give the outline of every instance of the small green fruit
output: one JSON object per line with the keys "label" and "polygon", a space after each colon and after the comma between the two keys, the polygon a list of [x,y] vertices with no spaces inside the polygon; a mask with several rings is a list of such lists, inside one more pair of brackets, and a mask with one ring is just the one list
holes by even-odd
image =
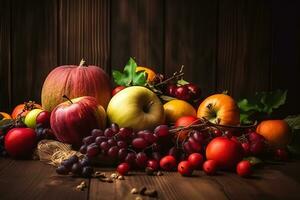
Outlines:
{"label": "small green fruit", "polygon": [[36,119],[39,114],[44,110],[41,109],[34,109],[30,111],[26,116],[24,122],[27,127],[31,128],[35,128],[36,126]]}

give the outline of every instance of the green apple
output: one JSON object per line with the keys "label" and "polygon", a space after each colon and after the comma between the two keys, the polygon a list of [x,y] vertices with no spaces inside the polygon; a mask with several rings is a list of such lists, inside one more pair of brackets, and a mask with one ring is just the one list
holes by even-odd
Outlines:
{"label": "green apple", "polygon": [[44,110],[41,109],[34,109],[29,112],[28,113],[25,118],[24,122],[27,127],[31,128],[35,128],[36,126],[36,119],[39,114]]}
{"label": "green apple", "polygon": [[135,130],[153,129],[157,126],[164,123],[164,111],[163,106],[160,100],[155,93],[148,89],[144,87],[138,86],[132,86],[124,89],[119,92],[112,97],[107,108],[107,115],[111,123],[117,123],[121,127],[129,127]]}

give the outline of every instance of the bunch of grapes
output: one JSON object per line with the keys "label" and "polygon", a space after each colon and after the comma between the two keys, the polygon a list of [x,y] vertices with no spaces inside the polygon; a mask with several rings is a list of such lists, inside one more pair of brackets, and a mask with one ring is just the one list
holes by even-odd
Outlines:
{"label": "bunch of grapes", "polygon": [[78,158],[78,156],[74,155],[69,158],[65,160],[63,160],[56,170],[57,173],[62,175],[66,175],[70,173],[75,176],[86,177],[86,178],[91,177],[94,171],[94,170],[90,165],[90,161],[88,157],[84,157],[81,159]]}
{"label": "bunch of grapes", "polygon": [[260,155],[265,152],[267,146],[265,142],[265,138],[259,134],[253,131],[241,136],[241,144],[244,150],[246,156],[247,155],[253,155],[255,156]]}
{"label": "bunch of grapes", "polygon": [[53,131],[50,127],[46,127],[42,125],[44,124],[37,124],[36,128],[35,129],[37,140],[38,141],[45,139],[55,139],[55,137]]}

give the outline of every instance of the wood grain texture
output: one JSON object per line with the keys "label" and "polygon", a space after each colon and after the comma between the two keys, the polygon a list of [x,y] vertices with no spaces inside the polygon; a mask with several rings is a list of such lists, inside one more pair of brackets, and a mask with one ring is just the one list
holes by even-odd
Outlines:
{"label": "wood grain texture", "polygon": [[218,32],[218,56],[217,61],[218,65],[217,74],[217,91],[220,92],[226,90],[235,97],[239,97],[252,95],[257,91],[269,90],[270,61],[271,49],[271,27],[270,23],[271,17],[271,8],[268,1],[263,0],[263,1],[258,0],[250,1],[228,0],[226,1],[220,1],[219,5]]}
{"label": "wood grain texture", "polygon": [[216,41],[217,13],[217,0],[209,1],[200,1],[196,0],[184,1],[180,1],[166,0],[165,13],[166,11],[165,38],[165,70],[167,75],[171,76],[175,71],[180,69],[181,65],[185,66],[184,70],[185,74],[185,80],[196,83],[202,88],[204,96],[215,91],[216,56],[217,40]]}
{"label": "wood grain texture", "polygon": [[109,71],[110,63],[110,0],[59,0],[59,47],[58,56],[60,65],[67,64],[72,64],[79,65],[81,58],[84,58],[87,64],[96,65],[101,67],[107,71]]}
{"label": "wood grain texture", "polygon": [[0,80],[2,80],[0,86],[0,111],[3,111],[10,112],[11,102],[12,97],[11,92],[11,45],[10,47],[11,43],[10,44],[11,39],[10,35],[11,23],[11,1],[7,0],[1,0],[0,13],[1,11],[0,26]]}
{"label": "wood grain texture", "polygon": [[164,21],[163,14],[164,10],[163,1],[159,0],[145,0],[141,1],[137,0],[126,1],[122,0],[112,0],[111,11],[111,58],[112,64],[111,62],[112,69],[123,69],[130,57],[136,58],[135,59],[140,66],[148,66],[159,72],[163,72],[163,65],[164,53],[163,49],[164,45],[163,34]]}
{"label": "wood grain texture", "polygon": [[[0,199],[22,199],[26,200],[41,199],[82,199],[87,199],[88,195],[88,190],[82,191],[75,191],[76,186],[80,184],[83,179],[81,179],[63,176],[58,176],[55,171],[55,168],[51,166],[37,161],[21,160],[8,160],[0,159],[0,166],[6,166],[0,168]],[[86,183],[89,184],[89,180],[86,180]]]}
{"label": "wood grain texture", "polygon": [[279,110],[278,115],[280,117],[284,117],[288,114],[300,114],[300,106],[296,106],[300,101],[299,89],[300,65],[300,19],[300,15],[299,10],[300,6],[300,2],[295,0],[290,1],[287,3],[281,0],[275,0],[272,5],[272,36],[273,40],[271,77],[270,81],[272,90],[279,89],[288,89],[287,104],[283,108]]}
{"label": "wood grain texture", "polygon": [[40,0],[20,1],[14,0],[12,4],[12,74],[13,82],[12,87],[13,101],[12,105],[14,106],[25,101],[32,100],[39,102],[40,100],[40,94],[43,82],[50,70],[57,65],[57,2],[52,0],[38,1]]}

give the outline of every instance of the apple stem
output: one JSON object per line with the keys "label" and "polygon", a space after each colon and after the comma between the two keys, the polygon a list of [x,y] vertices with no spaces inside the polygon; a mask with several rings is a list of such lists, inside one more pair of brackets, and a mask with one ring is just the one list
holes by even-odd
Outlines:
{"label": "apple stem", "polygon": [[86,61],[82,58],[80,62],[79,67],[83,67],[85,62]]}
{"label": "apple stem", "polygon": [[65,95],[61,96],[66,99],[72,104],[73,104],[72,100],[68,97]]}

